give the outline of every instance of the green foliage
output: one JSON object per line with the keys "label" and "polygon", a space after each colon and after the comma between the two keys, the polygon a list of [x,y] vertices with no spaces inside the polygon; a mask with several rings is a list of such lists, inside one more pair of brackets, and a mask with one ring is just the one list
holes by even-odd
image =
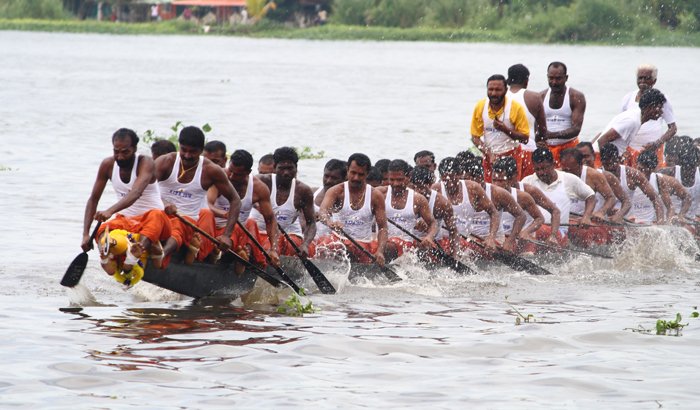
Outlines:
{"label": "green foliage", "polygon": [[[159,134],[155,131],[150,129],[146,130],[141,136],[140,138],[143,143],[150,145],[154,142],[161,140],[168,140],[174,144],[179,151],[179,146],[178,139],[180,130],[185,127],[182,121],[178,121],[169,128],[168,134]],[[201,128],[205,135],[210,132],[212,128],[208,122],[199,128]]]}
{"label": "green foliage", "polygon": [[377,25],[388,27],[398,27],[405,28],[417,26],[424,19],[426,8],[424,1],[420,0],[383,0],[374,8],[370,10],[368,17],[368,24]]}
{"label": "green foliage", "polygon": [[11,19],[25,18],[44,19],[56,19],[67,18],[67,14],[63,8],[62,2],[57,0],[0,0],[0,18]]}
{"label": "green foliage", "polygon": [[367,24],[368,13],[376,3],[375,0],[336,0],[333,9],[333,13],[330,18],[332,22],[342,24],[363,26]]}
{"label": "green foliage", "polygon": [[309,146],[305,146],[300,149],[294,146],[294,148],[298,155],[300,160],[311,159],[319,159],[324,158],[326,152],[322,150],[314,153]]}
{"label": "green foliage", "polygon": [[516,314],[515,323],[516,326],[525,323],[535,322],[534,316],[533,314],[529,314],[525,315],[523,314],[509,302],[508,303],[508,298],[506,295],[505,300],[506,302],[510,307]]}
{"label": "green foliage", "polygon": [[[662,320],[662,319],[657,320],[656,325],[656,335],[669,335],[680,336],[680,333],[684,327],[688,325],[680,323],[682,318],[680,313],[676,313],[676,319],[671,321]],[[671,333],[675,332],[675,334]]]}
{"label": "green foliage", "polygon": [[281,305],[277,309],[277,313],[284,314],[290,316],[294,316],[299,317],[306,313],[313,313],[316,311],[310,299],[306,304],[303,304],[299,296],[306,296],[303,287],[298,294],[294,293]]}
{"label": "green foliage", "polygon": [[5,171],[12,171],[12,168],[10,167],[5,166],[1,164],[0,165],[0,172]]}

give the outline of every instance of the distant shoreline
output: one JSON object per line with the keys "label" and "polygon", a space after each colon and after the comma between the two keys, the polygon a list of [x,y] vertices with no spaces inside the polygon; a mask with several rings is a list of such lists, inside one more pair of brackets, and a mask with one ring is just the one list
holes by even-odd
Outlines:
{"label": "distant shoreline", "polygon": [[307,28],[291,28],[276,24],[260,24],[253,26],[209,26],[208,33],[203,26],[190,22],[175,20],[153,23],[118,23],[89,20],[0,19],[0,30],[79,33],[153,35],[219,35],[258,38],[298,39],[319,40],[398,41],[471,42],[488,42],[530,44],[587,45],[620,46],[655,46],[678,47],[700,47],[700,33],[692,34],[670,31],[659,31],[649,38],[638,39],[629,33],[611,38],[607,41],[586,41],[550,42],[534,39],[522,39],[506,31],[498,30],[478,30],[420,27],[403,29],[388,27],[372,27],[329,24]]}

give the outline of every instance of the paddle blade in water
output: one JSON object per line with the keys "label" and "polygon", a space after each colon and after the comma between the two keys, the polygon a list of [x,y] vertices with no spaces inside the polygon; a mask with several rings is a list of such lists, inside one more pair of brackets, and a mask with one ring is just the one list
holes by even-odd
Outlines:
{"label": "paddle blade in water", "polygon": [[79,282],[87,265],[88,259],[88,255],[85,251],[76,257],[71,263],[67,269],[60,283],[63,286],[68,287],[72,287],[76,286]]}
{"label": "paddle blade in water", "polygon": [[323,294],[335,294],[336,290],[327,278],[323,274],[318,267],[314,265],[311,261],[306,258],[301,258],[302,261],[306,269]]}

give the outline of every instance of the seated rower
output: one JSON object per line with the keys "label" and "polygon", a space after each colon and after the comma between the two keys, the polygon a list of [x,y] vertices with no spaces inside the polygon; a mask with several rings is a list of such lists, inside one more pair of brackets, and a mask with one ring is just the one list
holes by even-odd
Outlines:
{"label": "seated rower", "polygon": [[[241,198],[241,205],[239,213],[238,222],[244,225],[247,231],[260,242],[260,237],[257,224],[250,216],[253,206],[256,206],[265,221],[266,231],[270,233],[270,237],[275,238],[272,242],[274,245],[268,252],[274,264],[279,264],[279,257],[277,251],[277,242],[278,232],[270,201],[270,192],[266,185],[256,177],[252,175],[253,158],[251,154],[244,150],[237,150],[231,156],[226,172],[227,176],[233,187]],[[255,244],[250,240],[238,223],[233,231],[232,238],[233,249],[243,258],[262,266],[267,264],[266,258]],[[207,198],[210,210],[215,218],[216,233],[220,234],[224,230],[230,209],[230,204],[226,198],[218,194],[218,189],[214,186],[207,191]]]}
{"label": "seated rower", "polygon": [[[331,159],[325,164],[323,173],[322,186],[318,188],[314,191],[314,208],[316,215],[316,220],[318,221],[318,215],[320,210],[320,206],[324,198],[327,191],[334,186],[343,183],[347,178],[347,163],[338,159]],[[330,229],[325,224],[317,224],[316,240],[331,233]]]}
{"label": "seated rower", "polygon": [[[521,232],[526,220],[526,215],[518,204],[517,200],[511,192],[491,183],[485,182],[483,164],[481,160],[475,158],[468,161],[465,165],[463,172],[467,181],[472,181],[480,184],[500,215],[501,223],[505,220],[509,223],[508,232],[504,232],[501,225],[499,228],[499,235],[503,240],[502,247],[507,250],[511,251],[515,250],[516,239],[520,237]],[[470,223],[470,233],[483,237],[487,234],[490,223],[490,215],[484,211],[473,214]],[[503,215],[504,212],[511,217],[506,219]],[[504,158],[515,159],[511,157],[501,157]]]}
{"label": "seated rower", "polygon": [[[257,176],[270,189],[270,202],[275,215],[277,225],[287,233],[301,251],[303,256],[313,257],[315,250],[313,242],[316,235],[316,222],[313,204],[313,193],[308,185],[296,179],[299,156],[293,148],[289,147],[280,147],[273,152],[274,173]],[[271,249],[273,239],[266,230],[266,225],[259,210],[253,208],[251,215],[257,222],[262,240],[261,244],[267,249]],[[277,244],[279,255],[290,256],[296,255],[296,251],[283,235],[279,235]],[[302,227],[299,219],[300,214],[306,222]]]}
{"label": "seated rower", "polygon": [[[603,221],[607,219],[606,215],[614,212],[614,216],[608,218],[615,224],[622,224],[624,216],[629,210],[631,206],[629,198],[621,189],[619,182],[613,183],[623,206],[615,213],[614,208],[616,196],[608,183],[605,175],[597,170],[583,165],[583,156],[577,148],[569,148],[562,151],[560,158],[562,170],[578,177],[601,196],[596,201],[593,217]],[[624,240],[625,234],[623,229],[615,229],[611,224],[582,227],[573,227],[569,231],[569,240],[579,246],[588,247],[594,244],[601,245],[619,242]],[[583,213],[584,201],[573,201],[570,210],[573,216],[580,217]]]}
{"label": "seated rower", "polygon": [[480,253],[480,249],[469,242],[464,237],[469,238],[470,232],[470,221],[476,213],[483,211],[487,213],[490,219],[488,232],[484,239],[485,248],[490,251],[497,249],[496,238],[500,224],[500,215],[480,184],[472,181],[466,181],[459,178],[461,171],[458,166],[457,160],[453,157],[447,157],[440,162],[438,169],[441,180],[431,187],[446,197],[452,207],[458,233],[461,237],[460,242],[460,248],[468,248]]}
{"label": "seated rower", "polygon": [[[435,181],[434,173],[428,168],[421,166],[416,166],[412,171],[410,179],[411,185],[415,192],[419,193],[428,199],[429,208],[435,220],[440,231],[444,232],[443,226],[447,228],[447,234],[437,239],[441,247],[453,257],[457,256],[460,241],[454,217],[453,209],[447,198],[430,187]],[[413,233],[420,238],[425,237],[430,226],[422,219],[416,223]]]}
{"label": "seated rower", "polygon": [[[601,148],[601,159],[604,169],[612,174],[619,179],[622,188],[633,204],[636,196],[635,193],[638,189],[646,197],[649,203],[653,204],[653,208],[655,212],[655,216],[654,220],[658,223],[662,224],[664,220],[663,206],[660,198],[643,173],[636,169],[628,166],[621,165],[622,159],[618,152],[617,148],[612,144],[608,143]],[[621,203],[618,201],[615,207],[621,207]]]}
{"label": "seated rower", "polygon": [[594,190],[573,174],[554,169],[554,160],[551,152],[545,148],[538,148],[533,153],[533,160],[535,173],[524,178],[522,182],[536,187],[554,203],[561,213],[561,224],[558,231],[561,236],[557,238],[561,246],[568,246],[567,238],[570,210],[573,201],[584,201],[585,207],[580,223],[585,226],[592,225],[591,216],[596,203]]}
{"label": "seated rower", "polygon": [[[383,195],[366,182],[367,176],[371,168],[371,161],[365,154],[355,153],[348,158],[348,166],[347,181],[337,185],[327,190],[319,211],[319,221],[332,229],[332,234],[320,238],[318,242],[319,250],[326,249],[330,251],[345,249],[351,261],[363,263],[372,263],[366,254],[355,247],[339,230],[343,229],[347,234],[352,236],[363,248],[374,256],[378,264],[384,265],[387,240],[387,225]],[[376,221],[377,228],[377,239],[373,241],[372,228]]]}
{"label": "seated rower", "polygon": [[178,139],[180,147],[179,153],[164,154],[156,162],[156,173],[165,207],[165,212],[169,215],[172,228],[172,236],[165,242],[164,253],[167,257],[184,245],[187,247],[185,262],[192,263],[198,254],[202,255],[209,252],[200,253],[200,246],[211,251],[215,248],[211,242],[196,235],[192,228],[180,220],[176,215],[186,219],[214,237],[216,232],[211,212],[207,209],[202,209],[202,205],[206,203],[207,190],[213,186],[231,203],[231,210],[223,232],[216,238],[222,251],[230,249],[232,242],[231,238],[240,207],[240,198],[232,186],[222,168],[203,156],[205,136],[201,129],[189,125],[181,130]]}
{"label": "seated rower", "polygon": [[[517,162],[511,158],[501,158],[494,165],[493,184],[510,191],[522,209],[528,213],[525,227],[521,231],[520,237],[524,239],[533,239],[546,241],[553,245],[560,245],[558,232],[560,217],[560,211],[553,202],[536,187],[517,181]],[[503,224],[506,235],[510,234],[513,221],[504,221]],[[523,248],[530,252],[534,252],[536,248],[525,243]],[[512,216],[504,215],[503,219],[508,219],[512,220]]]}
{"label": "seated rower", "polygon": [[387,219],[409,231],[415,227],[419,218],[427,223],[429,229],[419,244],[415,244],[413,238],[392,224],[388,224],[388,234],[387,255],[389,260],[402,256],[406,251],[418,246],[424,249],[431,249],[436,247],[434,239],[438,231],[438,227],[430,209],[426,198],[408,187],[410,167],[405,161],[398,159],[390,162],[388,169],[388,176],[389,186],[377,188],[385,197],[385,211]]}
{"label": "seated rower", "polygon": [[[102,268],[110,274],[132,284],[141,279],[138,275],[128,280],[126,276],[136,264],[137,259],[142,258],[141,277],[148,255],[152,255],[154,266],[160,267],[163,251],[159,241],[168,239],[171,233],[171,226],[163,210],[163,206],[155,176],[155,168],[153,160],[147,156],[136,154],[139,139],[135,132],[129,129],[123,128],[116,131],[112,136],[113,156],[105,158],[100,165],[92,191],[85,208],[82,248],[86,251],[90,248],[90,237],[88,233],[93,219],[102,222],[96,238],[98,242],[108,243],[105,232],[118,230],[134,234],[131,242],[122,242],[118,253],[102,252]],[[104,211],[97,211],[97,206],[106,186],[107,181],[111,181],[118,201]],[[115,255],[121,256],[128,254],[127,262],[120,261],[118,266],[114,259]]]}
{"label": "seated rower", "polygon": [[[679,181],[672,177],[655,172],[658,162],[658,156],[652,151],[644,151],[637,157],[637,168],[648,180],[652,187],[661,199],[666,209],[666,215],[665,220],[669,221],[673,218],[685,221],[687,213],[692,203],[692,197]],[[657,217],[657,212],[655,206],[648,200],[647,196],[637,195],[632,209],[631,216],[635,222],[642,223],[648,223],[655,222]],[[676,196],[681,204],[679,212],[676,214],[671,196]]]}
{"label": "seated rower", "polygon": [[[700,169],[698,165],[700,157],[697,149],[691,141],[683,139],[676,144],[678,144],[676,148],[677,162],[676,166],[663,168],[657,172],[674,178],[681,183],[691,196],[692,202],[688,218],[696,218],[700,211],[698,204],[700,204]],[[672,200],[674,209],[674,213],[679,214],[681,204],[679,198],[675,197]]]}

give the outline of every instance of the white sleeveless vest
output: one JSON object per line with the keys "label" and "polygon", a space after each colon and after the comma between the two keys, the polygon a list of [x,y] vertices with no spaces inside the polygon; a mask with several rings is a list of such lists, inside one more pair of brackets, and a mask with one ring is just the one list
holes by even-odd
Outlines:
{"label": "white sleeveless vest", "polygon": [[[157,181],[147,185],[142,194],[132,205],[118,212],[118,213],[128,217],[141,215],[152,209],[158,209],[163,210],[164,206]],[[129,182],[125,183],[121,180],[120,173],[120,168],[116,161],[114,162],[111,180],[113,188],[116,194],[117,200],[120,200],[130,192],[137,177],[137,171],[139,160],[139,155],[136,155],[131,173]]]}
{"label": "white sleeveless vest", "polygon": [[372,187],[366,184],[363,206],[358,210],[352,209],[350,203],[350,195],[348,182],[344,182],[344,198],[343,205],[340,211],[334,215],[337,221],[342,223],[345,231],[359,241],[364,242],[371,242],[373,238],[372,227],[375,221],[371,207]]}
{"label": "white sleeveless vest", "polygon": [[172,171],[169,177],[165,180],[159,182],[162,197],[164,202],[171,203],[176,206],[180,214],[188,216],[196,221],[199,216],[199,211],[206,202],[206,190],[202,188],[201,181],[203,162],[204,158],[200,156],[198,164],[192,181],[186,184],[178,182],[178,174],[180,166],[180,156],[176,155]]}
{"label": "white sleeveless vest", "polygon": [[[556,109],[550,107],[550,89],[548,89],[543,102],[548,132],[558,132],[572,127],[572,111],[570,105],[570,89],[568,86],[565,94],[563,103],[560,108]],[[554,146],[563,145],[571,140],[559,139],[548,139],[546,143],[550,146]]]}
{"label": "white sleeveless vest", "polygon": [[[388,185],[385,201],[385,210],[387,218],[410,232],[414,228],[418,219],[414,212],[414,192],[412,189],[408,189],[406,204],[403,209],[394,209],[391,203],[392,195],[392,187]],[[413,238],[396,227],[392,224],[388,224],[388,237],[397,237],[406,241],[413,241]]]}

